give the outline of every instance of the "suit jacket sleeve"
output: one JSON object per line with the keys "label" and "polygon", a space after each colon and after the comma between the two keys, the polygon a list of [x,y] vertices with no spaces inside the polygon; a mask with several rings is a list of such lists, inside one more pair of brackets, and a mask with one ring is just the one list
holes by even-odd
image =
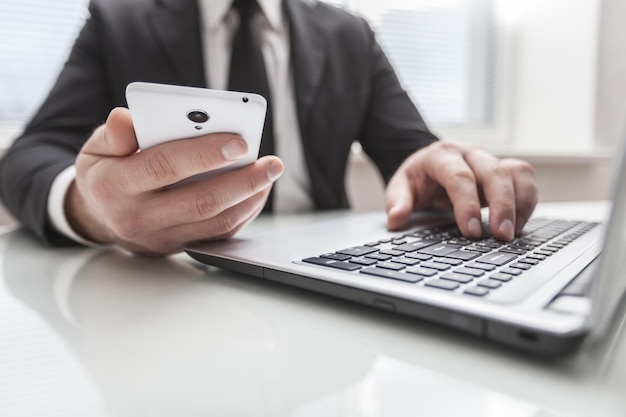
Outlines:
{"label": "suit jacket sleeve", "polygon": [[81,32],[63,69],[55,85],[42,105],[23,133],[14,143],[0,163],[0,194],[4,203],[19,221],[42,238],[57,243],[70,242],[49,227],[47,216],[47,199],[52,182],[61,171],[73,163],[82,145],[93,129],[104,121],[113,103],[108,98],[99,52],[97,31],[93,19],[89,19]]}
{"label": "suit jacket sleeve", "polygon": [[[47,202],[50,189],[55,177],[64,169],[72,164],[84,143],[96,127],[105,122],[112,108],[126,106],[124,91],[127,84],[133,81],[156,82],[204,87],[204,74],[196,0],[179,0],[167,2],[112,0],[91,0],[89,10],[90,16],[78,37],[67,61],[50,93],[23,133],[14,143],[0,163],[0,197],[16,218],[25,226],[42,238],[53,243],[71,243],[67,239],[52,229],[48,221]],[[168,51],[163,42],[171,37],[173,45]],[[172,58],[167,52],[171,50],[181,56]]]}
{"label": "suit jacket sleeve", "polygon": [[371,87],[361,131],[359,137],[364,150],[377,165],[386,183],[388,182],[401,163],[412,153],[438,140],[429,130],[414,104],[401,85],[392,66],[368,26],[366,30],[370,31]]}

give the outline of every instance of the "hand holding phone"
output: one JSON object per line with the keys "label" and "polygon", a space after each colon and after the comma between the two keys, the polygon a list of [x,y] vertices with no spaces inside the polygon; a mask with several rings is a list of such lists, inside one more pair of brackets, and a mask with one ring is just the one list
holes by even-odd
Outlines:
{"label": "hand holding phone", "polygon": [[127,85],[126,96],[140,150],[144,150],[162,143],[174,140],[194,138],[212,133],[234,133],[240,136],[247,142],[248,152],[245,156],[229,166],[211,171],[200,176],[204,178],[247,165],[257,160],[267,108],[267,101],[259,94],[214,90],[201,88],[139,82],[135,82]]}

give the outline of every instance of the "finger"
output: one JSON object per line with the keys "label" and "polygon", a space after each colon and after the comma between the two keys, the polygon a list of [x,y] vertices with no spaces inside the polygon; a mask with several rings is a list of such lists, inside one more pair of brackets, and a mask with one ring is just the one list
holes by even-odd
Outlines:
{"label": "finger", "polygon": [[269,195],[270,187],[256,194],[236,205],[221,213],[217,216],[208,220],[180,226],[176,228],[178,232],[183,232],[193,242],[227,239],[233,236],[247,224],[257,217],[261,212]]}
{"label": "finger", "polygon": [[198,222],[173,226],[159,234],[159,240],[153,240],[152,245],[150,250],[156,253],[171,253],[179,251],[192,244],[206,241],[226,239],[233,236],[261,212],[269,194],[269,188],[256,194],[236,205],[221,213],[216,217]]}
{"label": "finger", "polygon": [[534,210],[538,200],[538,188],[535,180],[534,171],[531,165],[524,161],[513,159],[505,159],[500,162],[512,173],[512,175],[515,192],[516,215],[515,230],[517,234],[521,233],[526,223],[531,216]]}
{"label": "finger", "polygon": [[230,208],[271,187],[272,183],[278,179],[282,173],[284,168],[281,160],[274,156],[266,156],[254,163],[235,171],[225,173],[209,179],[193,182],[169,189],[156,192],[145,199],[142,211],[133,218],[123,219],[128,224],[119,228],[126,233],[131,235],[142,230],[150,230],[156,227],[165,228],[186,224],[195,223],[214,218]]}
{"label": "finger", "polygon": [[127,156],[135,153],[138,149],[136,138],[129,109],[123,108],[115,108],[110,113],[105,124],[97,129],[95,133],[84,145],[82,152],[94,156],[106,157],[109,156]]}
{"label": "finger", "polygon": [[452,205],[457,224],[463,235],[473,238],[481,237],[481,209],[475,175],[464,158],[459,147],[446,144],[442,144],[425,159],[425,168],[428,176],[444,188]]}
{"label": "finger", "polygon": [[240,136],[224,133],[218,133],[191,139],[177,140],[155,146],[131,156],[130,160],[125,165],[125,169],[113,170],[110,175],[111,180],[124,185],[125,190],[129,193],[134,194],[163,188],[195,175],[221,168],[231,164],[245,155],[249,151],[246,143]]}
{"label": "finger", "polygon": [[500,240],[509,241],[514,238],[516,217],[516,203],[515,190],[512,176],[510,171],[503,165],[499,159],[482,150],[475,148],[464,153],[464,157],[477,178],[477,182],[481,188],[489,209],[489,215],[490,231],[495,238]]}
{"label": "finger", "polygon": [[406,225],[409,221],[414,208],[414,188],[406,172],[402,169],[397,172],[392,178],[386,188],[386,201],[387,225],[390,230],[396,230],[401,228]]}

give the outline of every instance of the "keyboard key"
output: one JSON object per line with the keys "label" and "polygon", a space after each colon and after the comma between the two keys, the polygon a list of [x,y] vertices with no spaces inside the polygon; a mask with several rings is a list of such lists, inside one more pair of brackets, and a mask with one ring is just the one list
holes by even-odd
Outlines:
{"label": "keyboard key", "polygon": [[548,257],[545,255],[531,254],[529,254],[525,257],[529,259],[534,259],[539,261],[544,260]]}
{"label": "keyboard key", "polygon": [[376,264],[378,261],[374,259],[366,258],[362,257],[360,258],[352,258],[349,262],[364,266],[370,266]]}
{"label": "keyboard key", "polygon": [[404,244],[395,247],[394,249],[399,251],[408,252],[414,252],[420,249],[428,247],[436,244],[440,242],[440,240],[421,240],[413,242]]}
{"label": "keyboard key", "polygon": [[403,269],[407,266],[402,264],[393,262],[382,262],[377,265],[380,268],[388,269],[397,271]]}
{"label": "keyboard key", "polygon": [[540,250],[536,250],[534,253],[534,254],[539,255],[551,256],[553,253],[549,251]]}
{"label": "keyboard key", "polygon": [[511,264],[510,267],[513,268],[525,270],[527,270],[531,268],[531,265],[523,263],[518,262],[518,263]]}
{"label": "keyboard key", "polygon": [[361,268],[360,266],[353,264],[347,262],[324,258],[318,257],[313,257],[309,258],[306,258],[301,261],[321,266],[325,266],[333,268],[340,269],[348,271],[353,271]]}
{"label": "keyboard key", "polygon": [[365,257],[381,261],[386,261],[392,258],[392,257],[393,256],[379,253],[371,253],[373,254],[369,254],[365,255]]}
{"label": "keyboard key", "polygon": [[480,254],[485,254],[493,251],[491,250],[493,249],[489,248],[476,246],[469,246],[471,247],[466,247],[466,250],[472,252],[477,252]]}
{"label": "keyboard key", "polygon": [[446,257],[449,258],[458,259],[464,261],[468,261],[476,258],[482,254],[479,252],[474,252],[466,250],[459,250],[447,254]]}
{"label": "keyboard key", "polygon": [[514,275],[503,273],[495,273],[491,275],[490,274],[490,278],[496,280],[504,282],[508,282],[512,280],[513,276]]}
{"label": "keyboard key", "polygon": [[356,246],[354,247],[348,248],[336,251],[336,253],[353,256],[361,256],[372,253],[377,252],[377,249],[369,247],[363,246]]}
{"label": "keyboard key", "polygon": [[499,250],[501,252],[510,253],[519,255],[523,255],[526,254],[527,250],[523,249],[507,247]]}
{"label": "keyboard key", "polygon": [[495,269],[496,268],[494,265],[481,263],[473,262],[475,263],[470,263],[466,265],[466,266],[470,268],[481,269],[485,271],[491,271]]}
{"label": "keyboard key", "polygon": [[323,258],[338,260],[341,261],[343,261],[347,260],[351,258],[351,256],[334,253],[326,253],[328,254],[323,254],[319,256]]}
{"label": "keyboard key", "polygon": [[462,261],[458,259],[442,258],[437,258],[433,260],[436,261],[434,262],[448,264],[453,266],[457,266],[462,264],[463,263]]}
{"label": "keyboard key", "polygon": [[399,256],[403,255],[405,253],[402,251],[392,249],[388,249],[386,250],[380,250],[380,252],[379,253],[384,255]]}
{"label": "keyboard key", "polygon": [[462,246],[442,243],[434,245],[419,250],[420,253],[436,256],[445,256],[458,250]]}
{"label": "keyboard key", "polygon": [[425,261],[429,260],[433,258],[431,255],[422,254],[418,253],[407,253],[404,257],[417,259],[421,261]]}
{"label": "keyboard key", "polygon": [[497,266],[503,265],[517,258],[516,254],[497,252],[483,256],[475,261],[478,262],[485,263]]}
{"label": "keyboard key", "polygon": [[462,267],[454,270],[455,273],[463,274],[468,275],[475,277],[477,277],[481,276],[485,274],[485,271],[481,269],[470,268],[466,267]]}
{"label": "keyboard key", "polygon": [[565,244],[552,243],[547,245],[541,249],[551,249],[555,251],[557,251],[561,249],[567,245]]}
{"label": "keyboard key", "polygon": [[510,268],[506,267],[508,268],[503,268],[500,272],[512,275],[520,275],[523,271],[519,269],[514,268]]}
{"label": "keyboard key", "polygon": [[431,287],[448,290],[454,290],[459,287],[459,284],[452,281],[446,280],[437,279],[433,279],[425,283],[425,286]]}
{"label": "keyboard key", "polygon": [[539,260],[528,258],[521,258],[523,259],[519,259],[518,262],[527,264],[532,265],[537,265],[539,262]]}
{"label": "keyboard key", "polygon": [[471,287],[466,289],[463,293],[476,296],[484,296],[489,293],[489,289],[485,287],[477,286],[473,287]]}
{"label": "keyboard key", "polygon": [[559,249],[547,247],[546,245],[546,247],[542,247],[541,250],[543,252],[548,252],[552,254],[558,251]]}
{"label": "keyboard key", "polygon": [[430,277],[435,275],[439,272],[436,270],[427,268],[419,267],[413,267],[415,268],[410,268],[405,271],[408,273],[420,275],[426,277]]}
{"label": "keyboard key", "polygon": [[449,267],[452,267],[448,264],[435,262],[433,261],[429,261],[427,262],[423,262],[421,265],[422,267],[435,269],[439,271],[444,271],[451,268]]}
{"label": "keyboard key", "polygon": [[406,257],[402,257],[398,258],[394,258],[393,261],[394,262],[403,264],[407,266],[413,266],[419,264],[420,261],[418,259],[414,259]]}
{"label": "keyboard key", "polygon": [[485,287],[491,289],[495,289],[499,288],[502,284],[501,282],[496,280],[490,279],[486,279],[479,282],[478,283],[479,286]]}
{"label": "keyboard key", "polygon": [[453,281],[461,283],[468,283],[474,280],[471,276],[467,275],[450,272],[441,275],[440,276],[441,279],[444,279]]}
{"label": "keyboard key", "polygon": [[364,274],[404,281],[406,282],[415,283],[420,281],[424,278],[419,275],[415,275],[398,272],[386,269],[382,269],[374,267],[365,268],[360,271],[359,272]]}

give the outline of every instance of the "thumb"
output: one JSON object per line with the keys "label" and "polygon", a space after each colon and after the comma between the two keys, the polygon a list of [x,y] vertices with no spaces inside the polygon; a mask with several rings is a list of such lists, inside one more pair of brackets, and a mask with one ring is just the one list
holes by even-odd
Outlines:
{"label": "thumb", "polygon": [[120,107],[112,110],[109,115],[105,124],[99,127],[84,145],[82,152],[96,156],[107,157],[116,157],[127,156],[133,154],[138,151],[138,146],[130,112],[128,109]]}

